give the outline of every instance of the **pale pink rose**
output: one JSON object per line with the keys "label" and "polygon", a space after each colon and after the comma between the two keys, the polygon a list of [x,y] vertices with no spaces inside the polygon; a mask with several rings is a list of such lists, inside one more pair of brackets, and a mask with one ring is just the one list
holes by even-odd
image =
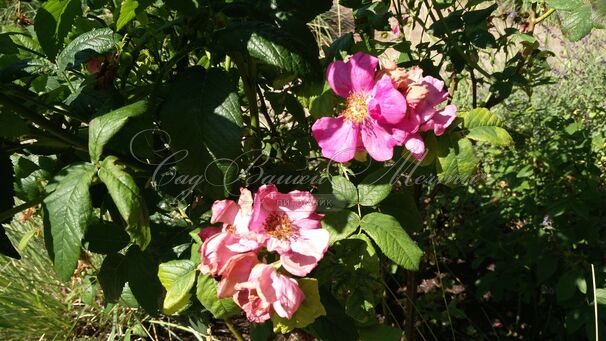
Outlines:
{"label": "pale pink rose", "polygon": [[337,95],[346,99],[345,110],[337,117],[324,117],[317,120],[312,127],[312,132],[322,151],[322,155],[338,162],[347,162],[354,158],[356,151],[366,150],[371,157],[378,161],[385,161],[393,158],[393,147],[404,143],[393,137],[393,127],[400,125],[405,118],[406,108],[406,101],[403,95],[395,89],[390,78],[386,76],[375,80],[375,73],[378,61],[376,57],[358,51],[346,62],[338,60],[330,64],[327,70],[327,79],[332,89]]}
{"label": "pale pink rose", "polygon": [[391,31],[397,39],[398,38],[399,38],[401,33],[400,29],[400,25],[397,19],[393,17],[389,19],[389,22],[391,27]]}
{"label": "pale pink rose", "polygon": [[228,260],[226,265],[225,265],[220,273],[222,277],[218,285],[217,293],[219,298],[224,298],[232,296],[237,293],[236,286],[241,283],[249,281],[251,271],[254,266],[259,263],[256,253],[250,252],[247,253],[239,254],[232,257]]}
{"label": "pale pink rose", "polygon": [[251,231],[264,235],[264,244],[268,250],[277,252],[280,256],[281,262],[284,268],[291,273],[298,276],[305,276],[315,268],[319,260],[323,258],[329,243],[329,232],[321,227],[320,221],[323,216],[316,213],[317,201],[310,192],[293,191],[285,194],[278,192],[274,184],[268,184],[260,187],[254,198],[254,208],[250,226]]}
{"label": "pale pink rose", "polygon": [[220,233],[215,234],[206,239],[200,249],[201,257],[201,263],[199,268],[202,273],[214,276],[220,273],[223,268],[231,257],[239,253],[257,250],[261,247],[262,236],[250,231],[248,227],[252,214],[252,195],[250,191],[243,188],[238,203],[231,200],[223,200],[217,201],[213,204],[212,211],[211,223],[222,222],[223,226]]}

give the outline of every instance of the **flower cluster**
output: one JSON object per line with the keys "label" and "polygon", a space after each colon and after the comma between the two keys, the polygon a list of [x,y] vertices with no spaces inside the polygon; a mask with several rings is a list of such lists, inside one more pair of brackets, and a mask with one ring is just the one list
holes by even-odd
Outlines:
{"label": "flower cluster", "polygon": [[354,158],[358,152],[368,152],[372,158],[378,161],[385,161],[393,158],[393,147],[398,146],[405,146],[415,158],[421,159],[425,152],[425,145],[420,132],[433,130],[436,135],[441,135],[456,117],[456,106],[448,105],[441,109],[435,108],[448,99],[448,92],[444,90],[444,82],[430,76],[422,76],[423,71],[417,67],[407,70],[393,64],[385,66],[381,71],[377,72],[378,58],[358,51],[347,62],[337,61],[330,64],[327,70],[327,80],[334,92],[346,100],[345,109],[338,117],[324,117],[317,120],[312,127],[313,135],[321,148],[323,156],[338,162],[346,162]]}
{"label": "flower cluster", "polygon": [[[321,228],[320,222],[322,215],[316,213],[317,202],[311,193],[298,191],[287,193],[279,193],[275,185],[269,184],[260,187],[254,198],[249,190],[243,188],[238,202],[231,200],[220,200],[213,203],[211,223],[222,223],[222,228],[208,227],[202,230],[200,235],[204,242],[200,250],[201,256],[200,270],[204,274],[221,277],[218,287],[218,297],[222,298],[231,297],[245,312],[249,320],[257,323],[265,321],[271,317],[272,311],[281,317],[291,319],[305,297],[296,280],[275,270],[280,266],[289,273],[296,276],[304,276],[313,270],[328,248],[329,232]],[[279,261],[273,264],[266,264],[259,260],[259,252],[263,250],[277,253]]]}

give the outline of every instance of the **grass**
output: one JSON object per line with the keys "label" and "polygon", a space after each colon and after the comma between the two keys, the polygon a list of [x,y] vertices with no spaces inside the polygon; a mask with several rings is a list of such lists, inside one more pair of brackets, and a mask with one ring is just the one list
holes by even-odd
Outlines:
{"label": "grass", "polygon": [[42,239],[40,228],[40,219],[33,219],[24,223],[15,220],[9,227],[7,224],[7,231],[16,246],[21,237],[32,231],[36,233],[21,252],[22,260],[15,260],[4,257],[0,257],[0,340],[29,340],[35,338],[43,340],[53,340],[68,333],[73,323],[67,318],[68,312],[68,307],[65,301],[67,288],[56,278]]}

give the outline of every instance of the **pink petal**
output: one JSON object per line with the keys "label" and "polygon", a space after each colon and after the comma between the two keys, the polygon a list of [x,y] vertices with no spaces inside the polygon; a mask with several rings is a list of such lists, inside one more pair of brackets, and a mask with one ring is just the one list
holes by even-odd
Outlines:
{"label": "pink petal", "polygon": [[385,75],[376,83],[372,91],[372,99],[370,100],[369,107],[374,118],[380,121],[385,122],[391,125],[396,125],[400,123],[405,119],[406,107],[407,106],[405,97],[393,87],[393,84],[389,76]]}
{"label": "pink petal", "polygon": [[373,159],[377,161],[383,161],[390,160],[393,156],[393,147],[397,143],[385,129],[377,122],[371,119],[367,120],[362,127],[362,140],[365,148]]}
{"label": "pink petal", "polygon": [[262,236],[259,236],[255,233],[248,233],[244,235],[235,234],[231,234],[225,241],[225,246],[230,250],[234,252],[241,253],[250,251],[254,251],[258,250],[261,246],[263,240]]}
{"label": "pink petal", "polygon": [[274,197],[277,210],[287,213],[291,221],[306,218],[315,212],[317,208],[317,202],[314,196],[310,192],[300,191],[292,191],[288,193],[276,193]]}
{"label": "pink petal", "polygon": [[421,128],[422,131],[433,130],[436,136],[439,136],[443,134],[448,126],[454,121],[456,117],[456,113],[457,109],[455,105],[448,105],[443,109],[436,112],[429,121],[424,124]]}
{"label": "pink petal", "polygon": [[347,98],[353,90],[353,88],[350,77],[350,71],[351,65],[340,60],[337,60],[328,65],[326,78],[329,84],[335,93],[340,97]]}
{"label": "pink petal", "polygon": [[422,138],[419,134],[409,134],[406,139],[405,144],[406,149],[410,151],[410,152],[417,160],[421,160],[425,153],[425,146],[424,142]]}
{"label": "pink petal", "polygon": [[255,253],[249,252],[250,253],[241,254],[231,257],[226,264],[220,273],[222,277],[221,281],[218,284],[218,298],[224,298],[229,297],[235,294],[237,290],[236,289],[237,284],[245,282],[248,280],[251,270],[259,262]]}
{"label": "pink petal", "polygon": [[303,291],[299,288],[298,284],[295,280],[279,274],[275,270],[271,273],[270,284],[276,293],[276,299],[273,303],[273,307],[276,313],[281,317],[289,319],[292,317],[301,304],[305,297]]}
{"label": "pink petal", "polygon": [[293,252],[308,256],[314,257],[317,260],[321,260],[329,245],[329,231],[322,229],[305,229],[299,231],[299,236],[291,241],[291,248]]}
{"label": "pink petal", "polygon": [[202,241],[204,241],[214,235],[221,232],[221,229],[216,227],[214,227],[210,226],[212,227],[207,227],[203,229],[199,232],[199,236]]}
{"label": "pink petal", "polygon": [[218,222],[222,222],[228,224],[233,224],[236,216],[239,210],[237,203],[232,200],[218,200],[213,203],[212,207],[212,211],[211,224]]}
{"label": "pink petal", "polygon": [[317,229],[321,228],[321,224],[320,219],[304,218],[301,219],[293,220],[293,224],[299,228],[300,229]]}
{"label": "pink petal", "polygon": [[226,240],[230,235],[226,231],[212,236],[205,241],[200,250],[201,256],[201,263],[199,268],[203,274],[215,276],[220,272],[229,259],[236,254],[236,253],[228,249],[225,244]]}
{"label": "pink petal", "polygon": [[313,270],[317,265],[318,261],[315,257],[300,254],[295,252],[291,252],[280,256],[280,260],[285,270],[294,275],[299,276],[305,276]]}
{"label": "pink petal", "polygon": [[336,118],[330,117],[324,117],[317,120],[312,127],[312,133],[322,150],[322,155],[336,162],[345,162],[350,161],[354,157],[358,143],[359,126],[341,116]]}
{"label": "pink petal", "polygon": [[268,184],[260,187],[255,195],[254,199],[252,216],[250,222],[249,226],[251,231],[259,233],[264,233],[264,224],[266,219],[270,212],[266,209],[265,205],[266,197],[272,193],[278,192],[276,186],[272,184]]}
{"label": "pink petal", "polygon": [[271,305],[267,302],[263,301],[260,297],[257,296],[254,290],[250,290],[246,290],[238,291],[233,297],[236,304],[240,306],[246,314],[248,320],[254,323],[262,323],[270,319]]}
{"label": "pink petal", "polygon": [[371,55],[362,52],[358,52],[350,58],[348,62],[350,65],[350,79],[353,92],[360,93],[369,93],[373,87],[375,73],[378,62],[377,58]]}

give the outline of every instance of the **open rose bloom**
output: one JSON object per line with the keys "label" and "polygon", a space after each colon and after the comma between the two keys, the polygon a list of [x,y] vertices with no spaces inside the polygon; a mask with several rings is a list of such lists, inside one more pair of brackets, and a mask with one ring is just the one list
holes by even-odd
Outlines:
{"label": "open rose bloom", "polygon": [[[323,257],[329,245],[329,232],[321,228],[320,221],[323,217],[316,213],[317,202],[310,192],[293,191],[289,193],[280,193],[273,184],[261,186],[253,199],[252,193],[246,189],[242,189],[240,198],[237,203],[231,200],[216,201],[213,205],[211,223],[222,223],[222,227],[207,227],[200,232],[200,236],[204,243],[200,249],[201,261],[199,268],[203,274],[221,277],[217,294],[220,298],[231,297],[244,311],[250,321],[258,323],[266,321],[274,313],[281,317],[291,319],[305,297],[296,280],[287,275],[304,276],[310,273]],[[259,260],[258,252],[263,249],[275,253],[279,260],[272,265],[265,264]],[[278,271],[280,267],[285,271]]]}
{"label": "open rose bloom", "polygon": [[357,152],[367,152],[376,161],[385,161],[393,158],[393,147],[398,146],[405,146],[417,159],[421,159],[425,152],[425,146],[420,132],[433,130],[436,135],[441,135],[456,117],[456,107],[451,104],[439,110],[435,107],[447,100],[448,94],[444,89],[444,83],[430,76],[422,77],[422,69],[414,68],[408,71],[393,64],[377,73],[378,59],[358,51],[347,62],[337,61],[330,64],[327,70],[327,80],[334,92],[345,99],[345,108],[338,117],[324,117],[317,120],[312,127],[312,132],[322,151],[322,155],[337,162],[347,162],[354,158]]}

